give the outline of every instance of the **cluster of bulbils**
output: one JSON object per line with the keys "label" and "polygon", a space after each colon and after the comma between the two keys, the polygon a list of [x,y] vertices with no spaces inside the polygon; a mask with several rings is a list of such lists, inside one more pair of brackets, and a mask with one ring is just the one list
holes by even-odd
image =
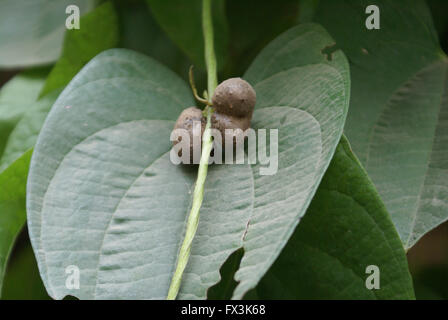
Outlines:
{"label": "cluster of bulbils", "polygon": [[[222,139],[224,145],[225,129],[241,129],[243,132],[250,128],[251,121],[256,101],[256,93],[250,84],[241,78],[231,78],[224,81],[217,86],[212,98],[212,105],[214,109],[211,119],[211,127],[220,131]],[[202,137],[206,123],[206,119],[200,109],[195,107],[189,107],[181,113],[176,122],[174,129],[184,129],[188,131],[190,135],[190,155],[193,156],[193,126],[194,122],[200,122],[202,129],[200,133]],[[181,137],[173,143],[175,145],[181,141]]]}

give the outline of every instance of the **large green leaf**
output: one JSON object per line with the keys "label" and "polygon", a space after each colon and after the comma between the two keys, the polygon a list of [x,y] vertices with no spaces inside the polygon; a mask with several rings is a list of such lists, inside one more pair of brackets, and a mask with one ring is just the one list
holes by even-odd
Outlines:
{"label": "large green leaf", "polygon": [[[289,121],[297,121],[292,127],[305,132],[298,132],[292,145],[287,142],[279,143],[279,171],[274,177],[258,176],[256,165],[253,169],[254,181],[254,207],[244,240],[245,253],[235,277],[239,284],[234,294],[234,298],[241,298],[246,291],[254,287],[275,260],[301,218],[304,214],[324,173],[328,166],[342,132],[349,102],[350,82],[347,62],[341,50],[334,52],[331,60],[321,51],[334,42],[321,26],[309,24],[291,29],[280,36],[264,49],[244,76],[254,87],[257,93],[257,103],[253,126],[257,128],[278,127],[280,136],[288,132],[285,127],[283,134],[281,128]],[[293,166],[290,162],[291,158],[297,159]]]}
{"label": "large green leaf", "polygon": [[81,14],[88,12],[93,6],[94,0],[60,0],[56,1],[48,0],[1,0],[0,5],[0,68],[9,68],[26,67],[36,65],[47,64],[57,60],[61,50],[65,28],[65,21],[68,16],[65,12],[68,5],[78,5]]}
{"label": "large green leaf", "polygon": [[[124,50],[113,50],[98,56],[74,79],[55,104],[40,136],[30,173],[30,196],[28,200],[30,232],[44,282],[50,294],[58,299],[69,293],[84,298],[165,298],[185,222],[195,170],[172,165],[168,157],[170,147],[169,136],[175,120],[184,107],[193,103],[188,86],[165,68],[143,56]],[[204,217],[196,239],[213,257],[207,264],[201,263],[201,255],[191,261],[201,268],[222,263],[238,244],[246,224],[248,211],[243,210],[250,205],[250,193],[246,200],[236,197],[241,190],[232,187],[235,180],[244,182],[242,187],[250,187],[250,176],[238,174],[238,166],[223,167],[210,171],[208,183],[209,187],[202,212]],[[65,288],[64,267],[74,264],[80,267],[82,275],[80,292],[71,292]],[[217,276],[211,275],[209,280],[204,272],[201,279],[191,279],[196,284],[213,280]],[[48,173],[54,170],[64,175],[37,177],[42,169]],[[191,294],[205,295],[205,289],[193,287]],[[69,205],[64,209],[52,200],[58,198]],[[220,236],[211,242],[210,235],[227,234],[224,242]],[[215,203],[222,203],[223,211],[213,209]],[[54,133],[60,130],[65,131],[64,139]],[[66,120],[72,122],[71,131],[67,132]],[[93,146],[94,153],[87,157],[85,152]],[[233,236],[230,227],[239,220]],[[67,220],[61,216],[72,215],[72,208],[77,212]],[[225,197],[221,196],[226,190],[235,190]],[[69,229],[78,231],[70,235],[64,231]],[[40,201],[42,192],[48,200]],[[233,203],[233,215],[230,207],[226,202]],[[202,232],[207,241],[200,241]],[[87,192],[92,186],[97,192]],[[64,189],[64,196],[58,192]],[[201,247],[195,244],[195,251]],[[96,182],[101,180],[101,188]],[[46,209],[41,213],[41,205]]]}
{"label": "large green leaf", "polygon": [[[353,147],[377,188],[398,230],[405,248],[409,248],[428,231],[448,219],[448,164],[447,159],[448,141],[448,59],[440,48],[429,12],[423,1],[405,0],[396,1],[386,0],[352,0],[336,1],[322,0],[315,19],[330,30],[338,45],[347,55],[350,61],[353,87],[350,112],[347,119],[346,133]],[[373,3],[380,7],[380,30],[367,30],[364,26],[366,17],[365,8]]]}
{"label": "large green leaf", "polygon": [[[202,0],[191,0],[187,1],[181,0],[147,0],[152,13],[157,21],[170,38],[185,52],[195,65],[205,68],[203,34],[201,21],[202,13]],[[215,50],[218,63],[218,66],[223,67],[227,56],[228,47],[228,31],[227,22],[225,18],[225,0],[213,0],[212,11],[214,26],[214,36]]]}
{"label": "large green leaf", "polygon": [[[403,246],[386,209],[369,178],[352,152],[346,139],[342,138],[328,169],[305,216],[279,257],[255,289],[258,298],[265,299],[414,299],[412,283]],[[370,265],[377,265],[380,271],[380,289],[368,290],[365,285],[368,274],[365,269]]]}
{"label": "large green leaf", "polygon": [[26,220],[25,205],[25,196],[26,180],[21,178],[27,174],[29,162],[31,157],[31,152],[27,152],[24,156],[15,162],[7,169],[0,174],[0,293],[2,288],[3,278],[8,259],[15,240],[22,227]]}
{"label": "large green leaf", "polygon": [[[110,50],[96,57],[77,75],[60,96],[51,111],[39,136],[31,166],[27,202],[29,230],[43,280],[50,295],[56,299],[69,294],[82,298],[165,298],[182,238],[196,171],[195,167],[175,166],[169,161],[170,133],[177,117],[183,109],[194,104],[187,84],[158,63],[138,54],[125,50]],[[349,92],[348,64],[339,50],[329,62],[321,50],[333,41],[317,24],[291,29],[265,49],[247,74],[247,79],[255,85],[259,103],[253,121],[253,128],[279,128],[279,167],[276,175],[260,176],[260,165],[221,165],[211,166],[207,180],[199,227],[192,248],[192,254],[184,276],[179,298],[205,298],[207,289],[219,281],[219,269],[231,253],[244,246],[245,252],[239,276],[240,284],[237,295],[241,295],[256,284],[276,258],[304,213],[329,163],[341,134],[348,106]],[[81,272],[81,289],[74,291],[65,287],[67,265],[77,265]]]}

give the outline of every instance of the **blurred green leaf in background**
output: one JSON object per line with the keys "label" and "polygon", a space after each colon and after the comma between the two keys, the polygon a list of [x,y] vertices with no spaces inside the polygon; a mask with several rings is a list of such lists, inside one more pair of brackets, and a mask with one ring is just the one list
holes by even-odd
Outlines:
{"label": "blurred green leaf in background", "polygon": [[49,0],[1,0],[0,5],[0,69],[7,68],[12,68],[29,67],[38,65],[49,64],[57,60],[61,51],[65,28],[65,23],[67,16],[65,13],[67,5],[77,5],[81,15],[91,10],[94,4],[94,0],[59,0],[55,1]]}

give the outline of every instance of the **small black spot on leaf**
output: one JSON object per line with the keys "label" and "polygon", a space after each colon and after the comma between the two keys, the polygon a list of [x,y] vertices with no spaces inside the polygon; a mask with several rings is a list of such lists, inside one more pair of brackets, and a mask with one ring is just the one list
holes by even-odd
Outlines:
{"label": "small black spot on leaf", "polygon": [[332,61],[332,56],[335,51],[339,50],[339,48],[336,43],[335,43],[328,45],[321,50],[321,53],[324,55],[326,55],[326,58],[328,61]]}

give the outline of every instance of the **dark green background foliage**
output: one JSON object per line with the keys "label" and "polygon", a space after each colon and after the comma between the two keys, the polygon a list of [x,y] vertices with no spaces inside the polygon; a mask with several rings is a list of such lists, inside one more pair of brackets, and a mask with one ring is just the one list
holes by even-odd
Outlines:
{"label": "dark green background foliage", "polygon": [[[178,299],[447,299],[448,267],[448,154],[448,0],[213,0],[214,39],[220,80],[239,75],[252,84],[258,94],[252,128],[279,128],[279,172],[273,176],[259,176],[259,165],[210,166],[198,231]],[[37,0],[23,8],[16,0],[0,1],[0,61],[0,298],[5,299],[61,299],[70,294],[78,298],[165,298],[190,204],[196,168],[175,167],[168,162],[169,134],[180,111],[195,104],[187,83],[189,66],[194,64],[196,81],[200,92],[206,87],[201,0],[169,0],[61,1]],[[78,264],[83,270],[80,290],[74,293],[64,287],[65,275],[60,266]],[[81,30],[64,30],[65,6],[74,3],[81,7]],[[374,4],[380,8],[381,30],[365,29],[366,6]],[[368,265],[377,265],[381,271],[381,289],[369,291],[365,285]]]}

